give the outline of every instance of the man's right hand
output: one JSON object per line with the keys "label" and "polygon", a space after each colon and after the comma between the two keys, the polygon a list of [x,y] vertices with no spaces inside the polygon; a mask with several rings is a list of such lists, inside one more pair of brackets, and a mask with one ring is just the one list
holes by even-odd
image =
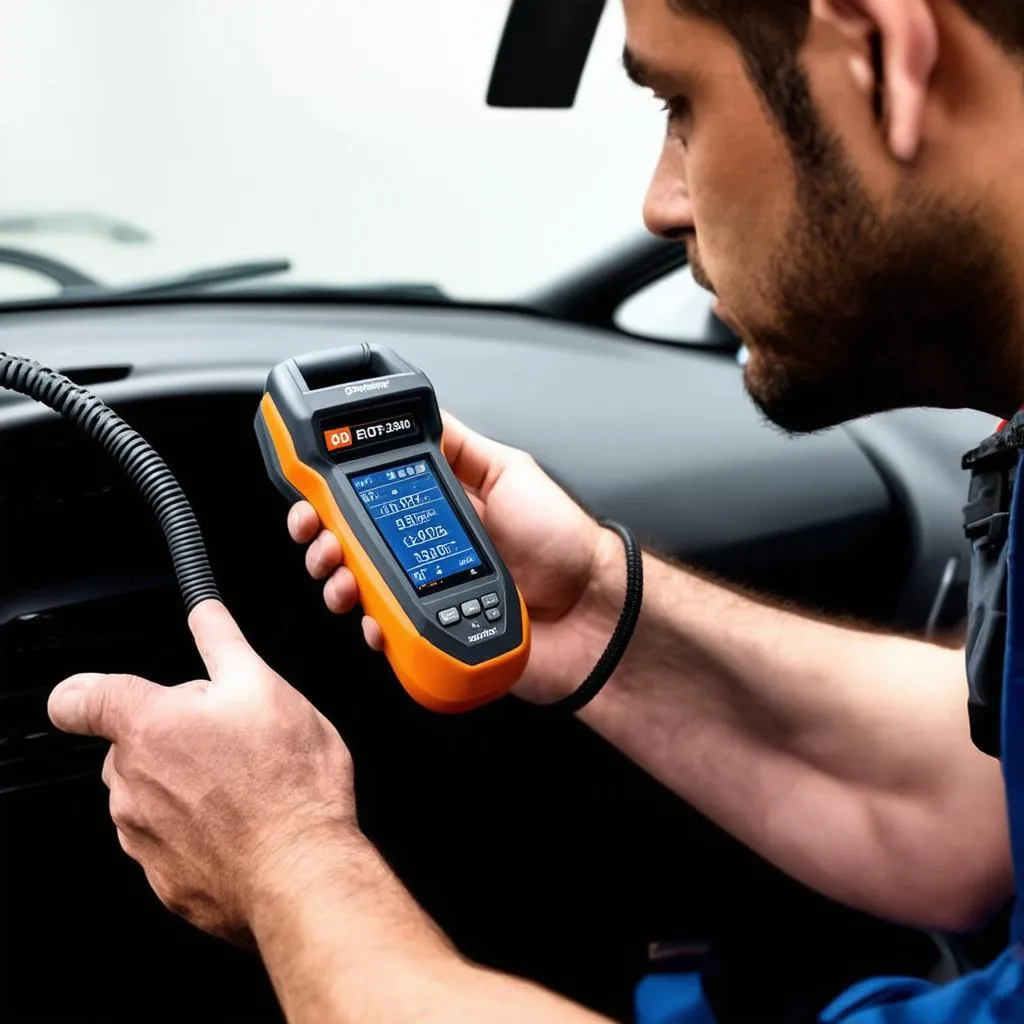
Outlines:
{"label": "man's right hand", "polygon": [[[520,696],[538,703],[548,703],[573,690],[585,678],[608,641],[620,612],[625,583],[625,561],[620,539],[602,528],[544,473],[530,455],[477,434],[449,415],[444,416],[443,450],[524,597],[532,622],[532,653],[527,671],[515,690]],[[309,544],[305,563],[312,578],[325,580],[324,600],[330,610],[341,615],[352,610],[359,600],[355,577],[345,565],[341,546],[333,534],[323,529],[314,508],[304,501],[293,506],[288,517],[289,533],[298,544]],[[384,645],[379,625],[367,617],[362,624],[368,644],[379,651]]]}

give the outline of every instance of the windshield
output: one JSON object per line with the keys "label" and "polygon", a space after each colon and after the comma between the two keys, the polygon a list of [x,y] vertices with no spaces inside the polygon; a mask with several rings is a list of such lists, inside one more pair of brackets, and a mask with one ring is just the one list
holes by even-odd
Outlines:
{"label": "windshield", "polygon": [[[618,63],[624,37],[621,4],[609,2],[572,111],[488,109],[485,95],[509,0],[176,0],[168,4],[132,0],[1,0],[0,89],[4,113],[4,156],[0,163],[0,249],[61,261],[88,281],[119,287],[226,264],[287,260],[236,289],[282,282],[335,286],[379,285],[391,282],[433,284],[455,299],[500,300],[521,296],[641,231],[641,201],[664,132],[656,102],[628,82]],[[34,268],[0,265],[0,301],[54,295],[60,287]]]}

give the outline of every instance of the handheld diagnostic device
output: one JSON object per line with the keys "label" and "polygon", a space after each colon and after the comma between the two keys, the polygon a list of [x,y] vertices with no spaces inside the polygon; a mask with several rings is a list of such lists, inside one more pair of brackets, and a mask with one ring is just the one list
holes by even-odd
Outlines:
{"label": "handheld diagnostic device", "polygon": [[288,499],[309,501],[342,546],[345,562],[355,576],[363,609],[382,627],[385,654],[403,687],[421,704],[440,713],[468,711],[504,695],[521,676],[529,654],[529,623],[522,597],[441,451],[442,419],[429,378],[390,350],[364,345],[289,358],[271,371],[256,419],[256,431],[269,476]]}

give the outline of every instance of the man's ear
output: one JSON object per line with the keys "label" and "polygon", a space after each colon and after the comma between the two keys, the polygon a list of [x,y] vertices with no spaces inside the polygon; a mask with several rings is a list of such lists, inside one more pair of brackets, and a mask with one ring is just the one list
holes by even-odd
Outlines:
{"label": "man's ear", "polygon": [[[928,87],[938,56],[938,31],[933,11],[928,0],[811,0],[812,16],[827,21],[846,35],[865,40],[876,35],[880,43],[882,62],[882,104],[886,115],[889,148],[897,160],[912,161],[919,148]],[[875,76],[869,65],[856,57],[852,70],[859,83],[865,85]]]}

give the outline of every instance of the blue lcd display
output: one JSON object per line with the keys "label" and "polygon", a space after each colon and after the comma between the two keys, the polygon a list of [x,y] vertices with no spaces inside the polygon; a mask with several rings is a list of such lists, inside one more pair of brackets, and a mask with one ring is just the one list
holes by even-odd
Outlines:
{"label": "blue lcd display", "polygon": [[383,538],[420,595],[483,576],[489,569],[469,536],[439,481],[429,460],[420,459],[373,472],[350,477],[353,487]]}

